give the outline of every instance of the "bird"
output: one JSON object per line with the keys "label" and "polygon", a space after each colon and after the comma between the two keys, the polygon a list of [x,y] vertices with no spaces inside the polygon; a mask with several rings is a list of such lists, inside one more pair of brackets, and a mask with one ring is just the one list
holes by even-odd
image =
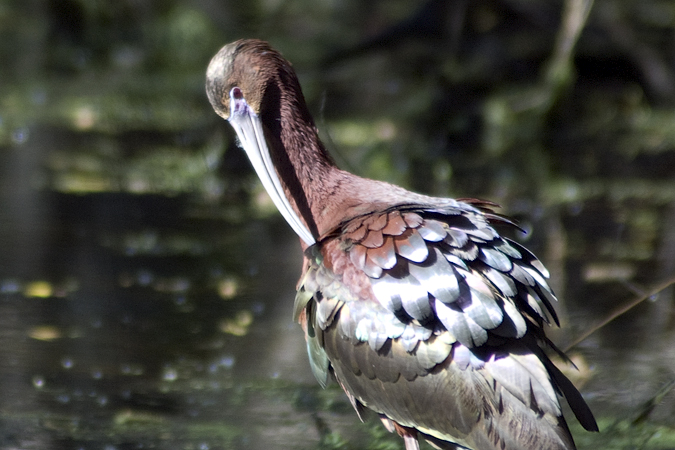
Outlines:
{"label": "bird", "polygon": [[588,431],[599,430],[592,412],[577,389],[548,358],[551,350],[564,356],[545,335],[545,326],[559,322],[553,304],[557,299],[546,281],[550,273],[527,248],[497,233],[496,226],[518,227],[512,220],[495,212],[496,204],[484,200],[440,198],[414,193],[390,183],[363,178],[338,168],[321,141],[291,63],[265,41],[248,38],[225,45],[210,61],[206,75],[206,93],[215,112],[229,122],[268,194],[299,238],[304,257],[292,315],[304,331],[311,370],[323,388],[333,378],[342,388],[362,421],[366,410],[375,412],[388,430],[402,436],[406,450],[417,450],[422,438],[438,449],[506,450],[525,449],[572,450],[576,446],[562,412],[560,399],[565,398],[580,424]]}

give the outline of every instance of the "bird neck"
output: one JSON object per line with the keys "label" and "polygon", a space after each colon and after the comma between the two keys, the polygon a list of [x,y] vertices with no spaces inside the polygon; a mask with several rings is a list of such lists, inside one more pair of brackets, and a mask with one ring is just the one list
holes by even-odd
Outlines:
{"label": "bird neck", "polygon": [[389,183],[363,178],[340,169],[334,163],[319,138],[317,130],[309,114],[304,115],[296,109],[286,112],[282,107],[282,118],[279,122],[278,133],[267,137],[274,163],[286,196],[297,215],[301,218],[316,240],[335,230],[339,225],[353,218],[389,208],[393,206],[411,203],[426,203],[428,197],[412,193]]}
{"label": "bird neck", "polygon": [[265,125],[265,133],[272,159],[287,198],[295,212],[303,221],[316,240],[326,231],[326,212],[331,203],[330,193],[334,191],[336,174],[341,172],[326,151],[318,136],[318,131],[305,104],[299,89],[294,94],[293,89],[279,89],[276,83],[267,87],[263,104],[271,106],[262,111],[262,120]]}
{"label": "bird neck", "polygon": [[287,198],[291,206],[317,240],[349,219],[398,204],[420,201],[424,198],[387,183],[363,178],[339,169],[327,152],[319,138],[318,131],[306,105],[296,78],[292,77],[268,85],[262,103],[267,106],[261,113],[267,141],[273,162]]}

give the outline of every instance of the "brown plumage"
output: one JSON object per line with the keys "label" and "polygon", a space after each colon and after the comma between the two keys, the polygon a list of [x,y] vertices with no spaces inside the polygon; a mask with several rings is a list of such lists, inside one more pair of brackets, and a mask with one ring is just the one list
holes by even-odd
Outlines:
{"label": "brown plumage", "polygon": [[378,413],[389,430],[402,436],[407,450],[418,449],[417,438],[422,437],[441,449],[470,448],[478,450],[531,449],[575,449],[574,443],[561,411],[559,396],[565,397],[580,423],[588,430],[598,430],[592,413],[577,390],[550,361],[542,348],[552,347],[542,328],[551,320],[558,322],[552,303],[556,299],[547,284],[548,272],[535,256],[519,244],[501,237],[491,225],[511,222],[491,212],[489,202],[428,197],[382,182],[361,178],[337,168],[321,143],[291,65],[265,42],[244,39],[225,46],[212,60],[207,73],[207,93],[216,112],[231,123],[264,185],[286,219],[301,238],[306,261],[297,294],[294,314],[305,330],[311,367],[320,384],[325,385],[331,373],[342,387],[360,416],[366,408]]}

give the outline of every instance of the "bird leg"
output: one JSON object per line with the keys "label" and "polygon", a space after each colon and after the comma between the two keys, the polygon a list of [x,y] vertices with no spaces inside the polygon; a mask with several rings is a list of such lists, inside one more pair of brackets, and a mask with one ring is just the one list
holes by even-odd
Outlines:
{"label": "bird leg", "polygon": [[414,428],[405,427],[399,424],[384,416],[379,416],[386,429],[391,432],[395,432],[404,439],[405,449],[408,450],[418,450],[420,449],[418,440],[417,436],[417,432]]}
{"label": "bird leg", "polygon": [[416,436],[409,435],[405,435],[404,437],[403,435],[406,450],[418,450],[420,449],[418,440]]}

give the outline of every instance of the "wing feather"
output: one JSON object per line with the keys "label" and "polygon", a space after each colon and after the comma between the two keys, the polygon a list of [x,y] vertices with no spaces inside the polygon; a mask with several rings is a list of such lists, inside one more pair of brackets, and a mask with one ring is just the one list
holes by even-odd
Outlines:
{"label": "wing feather", "polygon": [[407,223],[406,223],[401,215],[399,211],[393,211],[388,214],[388,222],[386,226],[382,229],[382,233],[386,235],[393,236],[397,236],[403,233],[408,227]]}
{"label": "wing feather", "polygon": [[411,261],[420,263],[426,260],[429,252],[426,242],[415,229],[408,229],[406,232],[399,236],[394,237],[394,241],[396,246],[396,250],[398,254]]}
{"label": "wing feather", "polygon": [[[499,236],[487,221],[495,221],[469,205],[451,201],[445,208],[406,207],[402,210],[387,210],[356,218],[318,244],[321,256],[310,260],[296,297],[294,316],[308,315],[308,349],[314,373],[323,385],[331,369],[350,396],[355,408],[369,407],[400,425],[415,429],[433,439],[448,440],[464,446],[509,445],[517,440],[501,415],[507,409],[515,414],[537,414],[552,427],[544,442],[557,442],[549,448],[566,448],[560,443],[569,438],[556,393],[559,385],[586,427],[594,425],[592,415],[576,390],[551,370],[536,340],[545,336],[541,328],[550,315],[557,322],[553,303],[556,299],[547,282],[548,272],[535,256],[519,244]],[[445,389],[473,391],[469,396],[446,396]]]}
{"label": "wing feather", "polygon": [[374,248],[368,248],[367,253],[369,259],[383,269],[391,269],[395,266],[397,261],[395,248],[392,237],[386,237],[380,247]]}
{"label": "wing feather", "polygon": [[423,284],[425,289],[436,298],[445,303],[451,303],[456,300],[460,293],[458,283],[458,275],[451,266],[449,262],[444,258],[439,249],[435,248],[430,254],[425,264],[409,264],[408,269],[411,275]]}

